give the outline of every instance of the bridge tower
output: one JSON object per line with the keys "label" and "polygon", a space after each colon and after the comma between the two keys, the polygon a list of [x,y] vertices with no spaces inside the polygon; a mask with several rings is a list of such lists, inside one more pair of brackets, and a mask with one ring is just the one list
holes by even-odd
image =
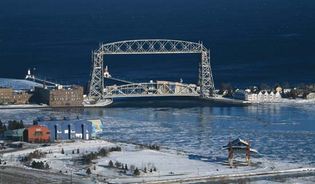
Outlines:
{"label": "bridge tower", "polygon": [[202,50],[201,55],[201,61],[199,65],[199,77],[200,93],[201,97],[206,98],[208,98],[213,95],[214,88],[214,84],[211,67],[210,60],[210,50]]}
{"label": "bridge tower", "polygon": [[132,40],[122,41],[104,44],[101,44],[100,48],[92,53],[93,67],[92,71],[88,97],[96,101],[107,98],[104,92],[104,78],[103,74],[104,70],[103,63],[103,56],[107,55],[150,54],[201,54],[201,61],[199,64],[199,74],[200,96],[203,98],[210,98],[213,94],[214,89],[214,84],[210,61],[210,50],[204,47],[203,43],[198,43],[186,41],[177,40],[155,39],[150,39],[146,40]]}
{"label": "bridge tower", "polygon": [[104,83],[103,70],[103,56],[101,53],[93,51],[92,54],[93,65],[91,79],[89,89],[89,98],[93,99],[97,101],[103,98]]}

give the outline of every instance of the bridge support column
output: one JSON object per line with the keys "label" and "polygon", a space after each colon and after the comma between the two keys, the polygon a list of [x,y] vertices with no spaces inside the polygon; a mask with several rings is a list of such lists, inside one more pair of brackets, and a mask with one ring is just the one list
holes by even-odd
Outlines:
{"label": "bridge support column", "polygon": [[103,98],[104,83],[103,70],[103,54],[102,54],[98,52],[93,52],[92,55],[93,62],[93,66],[90,84],[89,94],[89,98],[97,101]]}
{"label": "bridge support column", "polygon": [[201,53],[201,61],[199,67],[199,77],[200,91],[201,97],[206,98],[208,98],[212,96],[213,95],[214,87],[213,77],[212,74],[210,62],[210,51],[203,50]]}

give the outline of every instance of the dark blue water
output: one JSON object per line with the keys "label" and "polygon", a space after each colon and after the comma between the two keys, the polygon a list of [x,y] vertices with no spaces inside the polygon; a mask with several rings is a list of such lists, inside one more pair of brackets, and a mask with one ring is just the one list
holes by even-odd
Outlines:
{"label": "dark blue water", "polygon": [[[252,84],[268,83],[272,85],[278,82],[301,83],[315,82],[314,72],[315,68],[314,56],[315,30],[315,4],[314,0],[294,1],[280,0],[276,1],[270,0],[253,1],[249,0],[234,1],[224,0],[200,0],[196,1],[188,0],[158,0],[154,1],[140,0],[129,1],[125,0],[69,0],[65,1],[41,0],[0,0],[0,77],[7,77],[18,78],[23,77],[28,67],[36,67],[38,76],[66,83],[77,83],[86,84],[90,73],[90,59],[91,51],[98,48],[99,43],[130,39],[153,38],[164,38],[194,41],[202,41],[212,52],[212,64],[215,81],[218,87],[222,82],[228,82],[241,86]],[[113,76],[137,81],[153,79],[183,80],[189,82],[195,82],[197,78],[197,68],[200,56],[181,55],[183,56],[154,56],[115,57],[105,58]]]}

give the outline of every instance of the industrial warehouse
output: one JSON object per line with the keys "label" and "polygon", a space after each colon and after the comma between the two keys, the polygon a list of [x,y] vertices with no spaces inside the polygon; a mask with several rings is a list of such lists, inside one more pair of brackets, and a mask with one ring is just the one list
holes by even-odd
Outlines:
{"label": "industrial warehouse", "polygon": [[[71,119],[67,117],[62,118],[50,117],[41,117],[36,119],[32,125],[24,127],[24,125],[20,122],[14,121],[8,122],[8,129],[0,133],[4,140],[11,141],[19,141],[33,143],[44,143],[64,141],[81,139],[82,140],[90,140],[96,138],[96,132],[100,131],[102,127],[100,120],[87,120],[76,118]],[[16,122],[20,125],[15,128],[10,127],[10,123],[15,123]]]}

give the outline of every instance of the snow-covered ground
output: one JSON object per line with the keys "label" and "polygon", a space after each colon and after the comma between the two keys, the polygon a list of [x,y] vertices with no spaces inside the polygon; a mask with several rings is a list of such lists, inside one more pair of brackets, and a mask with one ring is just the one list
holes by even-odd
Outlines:
{"label": "snow-covered ground", "polygon": [[[36,159],[50,164],[50,168],[49,172],[61,173],[74,176],[79,175],[88,178],[92,181],[107,181],[117,183],[131,183],[163,181],[171,181],[173,182],[214,179],[239,177],[243,176],[251,177],[260,174],[269,173],[282,174],[281,172],[289,173],[308,172],[315,172],[315,168],[311,168],[308,171],[299,165],[281,162],[277,162],[263,158],[253,158],[253,162],[251,166],[240,166],[230,169],[225,161],[217,162],[206,162],[199,160],[190,159],[186,154],[172,150],[165,150],[159,151],[142,148],[136,145],[121,143],[113,143],[103,140],[93,140],[89,141],[78,141],[67,143],[59,143],[44,147],[31,148],[3,154],[3,160],[7,161],[7,166],[22,167],[26,169],[32,169],[22,165],[18,159],[32,152],[36,149],[47,153],[44,158]],[[75,161],[84,154],[97,151],[102,148],[116,147],[119,146],[123,149],[119,152],[112,152],[106,157],[100,157],[88,165],[83,165]],[[141,173],[140,176],[135,176],[129,171],[125,173],[120,169],[108,167],[110,159],[113,163],[118,162],[128,165],[129,170],[133,167],[139,169]],[[87,168],[91,169],[92,174],[87,176],[86,172]],[[81,150],[79,154],[76,153],[77,149]],[[243,158],[237,158],[240,162]],[[63,148],[64,154],[60,153]],[[143,172],[146,167],[147,173]]]}

